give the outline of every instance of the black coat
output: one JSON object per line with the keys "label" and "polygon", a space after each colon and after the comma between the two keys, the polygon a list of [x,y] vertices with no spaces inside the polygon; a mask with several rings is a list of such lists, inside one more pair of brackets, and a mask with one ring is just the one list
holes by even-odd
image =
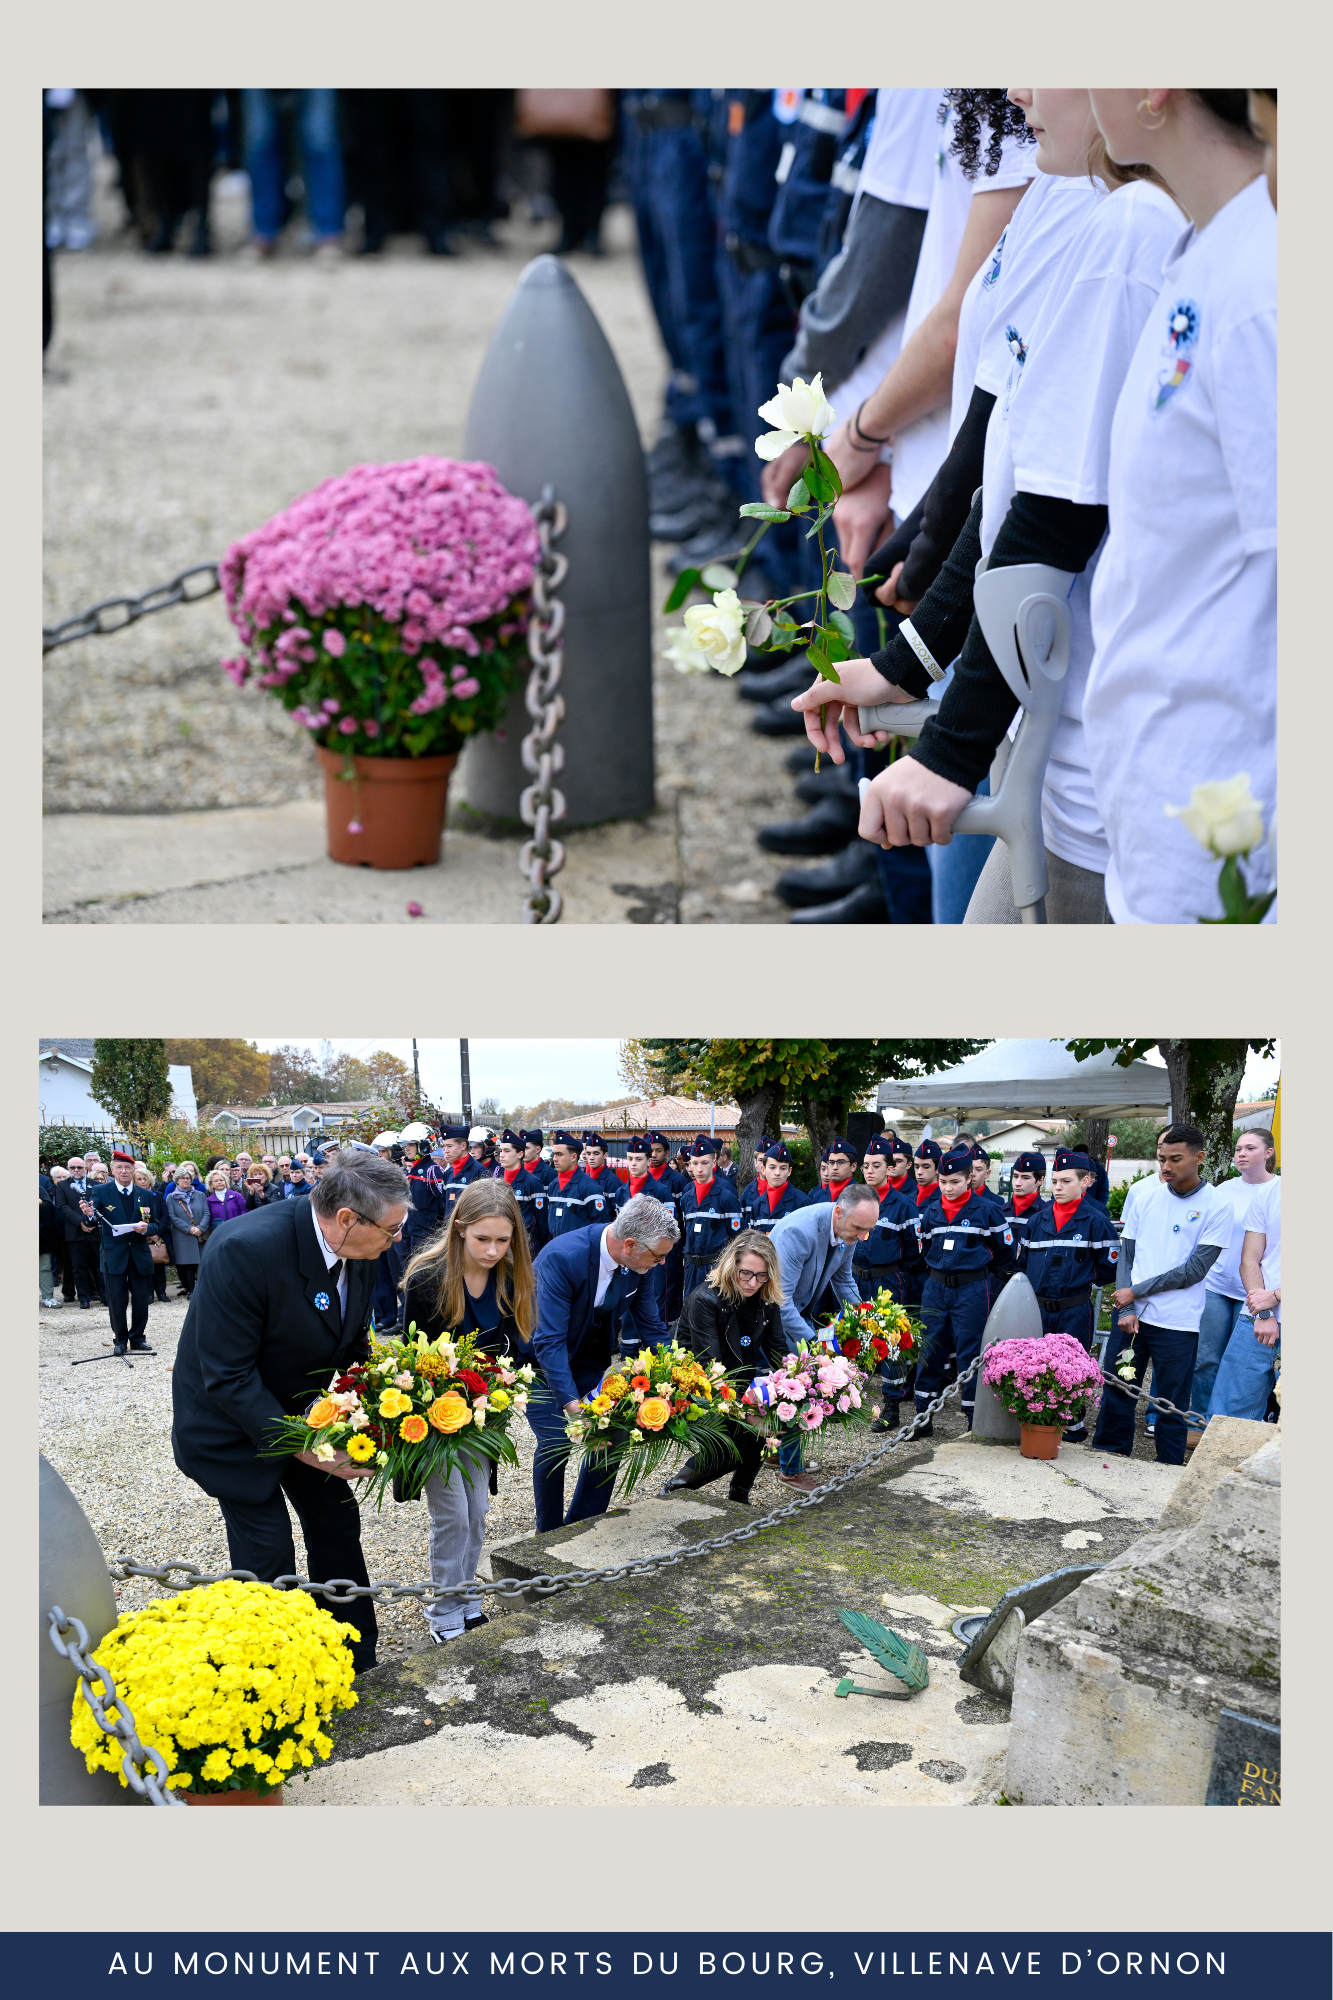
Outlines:
{"label": "black coat", "polygon": [[750,1375],[765,1374],[780,1363],[790,1349],[782,1325],[780,1309],[775,1303],[765,1304],[758,1350],[752,1345],[744,1345],[738,1307],[708,1284],[697,1287],[685,1300],[675,1333],[680,1344],[690,1349],[702,1364],[719,1359],[729,1371],[738,1369]]}
{"label": "black coat", "polygon": [[[438,1287],[434,1280],[419,1274],[410,1280],[405,1293],[402,1316],[404,1329],[416,1324],[419,1334],[423,1333],[429,1341],[450,1330],[436,1305]],[[506,1355],[516,1360],[532,1360],[532,1349],[523,1343],[521,1334],[513,1317],[502,1311],[495,1330],[477,1329],[477,1345],[487,1352]]]}
{"label": "black coat", "polygon": [[264,1500],[276,1491],[286,1460],[260,1456],[279,1417],[305,1410],[335,1374],[369,1352],[367,1332],[377,1260],[348,1260],[347,1312],[340,1323],[336,1284],[316,1241],[314,1216],[308,1202],[283,1202],[232,1219],[202,1262],[177,1352],[173,1378],[173,1454],[178,1468],[216,1498],[242,1502]]}
{"label": "black coat", "polygon": [[55,1206],[62,1223],[66,1241],[96,1239],[101,1226],[94,1220],[86,1224],[80,1205],[83,1200],[92,1201],[94,1186],[86,1182],[81,1192],[70,1179],[56,1184],[55,1195]]}

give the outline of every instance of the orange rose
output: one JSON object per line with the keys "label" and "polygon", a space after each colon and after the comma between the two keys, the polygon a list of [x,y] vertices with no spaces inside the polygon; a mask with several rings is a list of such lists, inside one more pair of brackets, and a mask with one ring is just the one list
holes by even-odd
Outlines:
{"label": "orange rose", "polygon": [[428,1429],[426,1421],[422,1416],[414,1414],[405,1418],[398,1428],[398,1436],[407,1443],[418,1443],[426,1438]]}
{"label": "orange rose", "polygon": [[472,1412],[465,1400],[455,1392],[449,1391],[437,1398],[430,1407],[429,1424],[442,1433],[451,1434],[459,1430],[472,1421]]}
{"label": "orange rose", "polygon": [[647,1397],[639,1407],[637,1417],[638,1424],[646,1430],[660,1431],[671,1415],[671,1406],[661,1397]]}
{"label": "orange rose", "polygon": [[311,1428],[320,1429],[326,1428],[336,1422],[341,1414],[338,1407],[330,1397],[324,1397],[315,1404],[307,1415],[306,1422]]}

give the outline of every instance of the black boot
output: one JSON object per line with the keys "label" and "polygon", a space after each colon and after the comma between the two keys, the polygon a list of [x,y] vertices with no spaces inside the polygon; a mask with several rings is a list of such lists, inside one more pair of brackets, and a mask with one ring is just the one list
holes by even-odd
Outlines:
{"label": "black boot", "polygon": [[815,907],[794,912],[790,920],[792,924],[888,924],[891,920],[878,878],[860,885],[838,900]]}
{"label": "black boot", "polygon": [[752,1478],[747,1479],[741,1474],[733,1474],[728,1491],[728,1499],[738,1504],[749,1505],[753,1482]]}
{"label": "black boot", "polygon": [[691,1458],[678,1468],[661,1489],[661,1496],[665,1497],[674,1491],[693,1490],[705,1485],[718,1476],[716,1472],[705,1471],[695,1458]]}
{"label": "black boot", "polygon": [[760,829],[757,835],[758,844],[767,851],[784,854],[815,856],[840,852],[856,834],[860,806],[855,799],[834,796],[815,808],[801,820],[770,824]]}
{"label": "black boot", "polygon": [[788,871],[779,877],[775,885],[775,893],[784,903],[797,908],[810,908],[839,901],[853,890],[878,879],[877,848],[871,843],[858,839],[851,841],[837,856],[819,867],[797,871]]}

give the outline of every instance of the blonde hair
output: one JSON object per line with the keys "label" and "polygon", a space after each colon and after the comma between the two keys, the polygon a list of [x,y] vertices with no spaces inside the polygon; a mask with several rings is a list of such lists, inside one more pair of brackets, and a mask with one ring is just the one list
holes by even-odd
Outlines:
{"label": "blonde hair", "polygon": [[1173,200],[1177,199],[1158,171],[1145,162],[1119,163],[1111,158],[1103,135],[1098,130],[1089,144],[1085,158],[1085,169],[1090,179],[1102,181],[1111,192],[1134,181],[1146,181],[1168,193]]}
{"label": "blonde hair", "polygon": [[152,1186],[153,1178],[150,1167],[144,1161],[135,1161],[134,1166],[134,1177],[137,1181],[139,1175],[143,1174],[149,1185]]}
{"label": "blonde hair", "polygon": [[220,1183],[222,1192],[228,1192],[230,1188],[230,1180],[228,1171],[224,1168],[215,1168],[207,1175],[205,1184],[208,1191],[214,1191],[216,1184]]}
{"label": "blonde hair", "polygon": [[767,1234],[756,1230],[740,1232],[727,1244],[717,1261],[708,1272],[706,1281],[711,1287],[733,1303],[743,1303],[746,1296],[741,1290],[735,1275],[741,1255],[755,1254],[764,1262],[768,1275],[763,1286],[755,1296],[767,1304],[782,1305],[785,1301],[777,1252]]}
{"label": "blonde hair", "polygon": [[401,1283],[404,1291],[413,1278],[436,1282],[435,1309],[447,1328],[461,1327],[466,1312],[466,1293],[463,1276],[463,1238],[468,1227],[484,1218],[498,1218],[510,1223],[512,1231],[509,1249],[496,1268],[496,1301],[502,1315],[512,1317],[524,1342],[529,1341],[536,1322],[534,1273],[526,1233],[516,1199],[505,1181],[485,1178],[469,1184],[462,1193],[445,1228],[411,1259]]}

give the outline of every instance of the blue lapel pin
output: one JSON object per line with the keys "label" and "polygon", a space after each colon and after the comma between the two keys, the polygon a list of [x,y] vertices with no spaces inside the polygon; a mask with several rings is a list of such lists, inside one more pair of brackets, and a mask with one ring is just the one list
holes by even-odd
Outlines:
{"label": "blue lapel pin", "polygon": [[329,1311],[330,1303],[330,1298],[328,1293],[322,1291],[316,1294],[314,1303],[319,1311],[323,1312]]}

